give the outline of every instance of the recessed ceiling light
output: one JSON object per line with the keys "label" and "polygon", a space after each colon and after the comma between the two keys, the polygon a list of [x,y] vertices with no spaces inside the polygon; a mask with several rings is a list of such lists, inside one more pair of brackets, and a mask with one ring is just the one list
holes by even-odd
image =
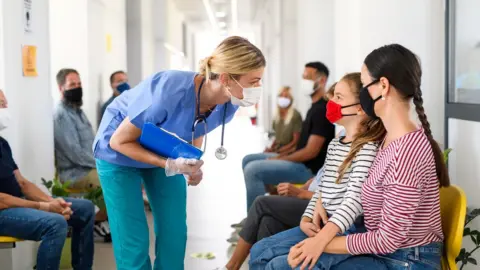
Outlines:
{"label": "recessed ceiling light", "polygon": [[217,12],[216,11],[215,16],[219,18],[223,18],[226,17],[226,13],[224,12]]}
{"label": "recessed ceiling light", "polygon": [[218,25],[221,29],[222,28],[226,27],[226,22],[220,21],[219,23],[218,21]]}

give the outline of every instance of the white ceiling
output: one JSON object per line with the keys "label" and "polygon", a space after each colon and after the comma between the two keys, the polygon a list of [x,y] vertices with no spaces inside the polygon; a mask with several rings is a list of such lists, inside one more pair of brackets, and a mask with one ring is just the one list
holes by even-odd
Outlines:
{"label": "white ceiling", "polygon": [[[197,24],[202,23],[200,24],[210,23],[205,6],[203,2],[205,0],[174,0],[175,3],[180,12],[184,14],[187,22]],[[227,28],[231,27],[232,14],[231,13],[232,9],[231,4],[235,0],[207,0],[210,4],[210,5],[214,12],[226,12],[226,18],[216,18],[217,22],[220,21],[225,21],[227,24]],[[250,5],[252,0],[236,0],[237,5],[238,19],[238,23],[247,23],[251,21],[251,9]]]}

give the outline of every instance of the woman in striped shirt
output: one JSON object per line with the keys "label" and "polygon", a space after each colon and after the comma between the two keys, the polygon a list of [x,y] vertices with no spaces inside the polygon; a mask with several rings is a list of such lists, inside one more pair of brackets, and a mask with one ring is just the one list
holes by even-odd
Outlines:
{"label": "woman in striped shirt", "polygon": [[[329,121],[345,126],[346,136],[332,140],[328,148],[325,164],[325,172],[318,187],[307,208],[300,223],[300,226],[265,239],[254,245],[251,251],[250,269],[263,269],[268,265],[269,269],[278,269],[278,266],[268,263],[279,255],[287,255],[292,246],[309,237],[322,240],[327,244],[338,234],[347,234],[364,230],[363,219],[357,220],[363,212],[360,198],[362,185],[367,177],[368,171],[377,153],[378,145],[385,136],[385,130],[380,120],[368,117],[361,108],[359,98],[361,87],[360,73],[351,73],[344,76],[337,84],[334,91],[334,97],[328,102],[326,116]],[[322,225],[320,212],[314,211],[317,201],[322,203],[329,217],[328,224],[325,217]]]}
{"label": "woman in striped shirt", "polygon": [[[417,56],[399,44],[392,44],[374,50],[365,59],[361,74],[364,86],[360,99],[363,110],[372,117],[379,117],[385,126],[387,134],[362,189],[362,201],[367,232],[336,237],[326,246],[321,245],[319,240],[314,238],[308,239],[293,247],[288,256],[288,262],[291,267],[303,269],[325,269],[324,264],[333,261],[339,262],[333,269],[440,269],[441,262],[443,236],[441,224],[439,196],[439,187],[449,186],[449,179],[440,148],[432,136],[430,125],[424,112],[422,94],[420,87],[422,71]],[[410,101],[412,100],[423,128],[418,129],[415,121],[410,118]]]}

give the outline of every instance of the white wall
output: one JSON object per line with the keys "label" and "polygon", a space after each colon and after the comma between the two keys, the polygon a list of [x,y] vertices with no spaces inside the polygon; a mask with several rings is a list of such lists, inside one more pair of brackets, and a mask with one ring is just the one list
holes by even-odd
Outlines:
{"label": "white wall", "polygon": [[330,70],[330,76],[327,85],[333,84],[335,77],[335,72],[336,68],[334,43],[335,45],[334,24],[334,2],[330,0],[300,0],[297,9],[297,27],[296,32],[297,48],[296,63],[295,68],[292,72],[295,78],[296,83],[292,85],[295,93],[297,93],[296,98],[296,105],[305,116],[308,109],[311,105],[311,98],[301,93],[301,89],[299,89],[301,79],[305,64],[314,61],[319,61],[324,63]]}
{"label": "white wall", "polygon": [[[0,49],[0,88],[4,89],[8,99],[12,120],[11,126],[1,133],[10,143],[14,157],[22,173],[31,181],[40,184],[40,177],[51,179],[54,175],[53,142],[52,95],[50,91],[49,30],[48,23],[49,1],[32,1],[32,31],[24,34],[23,17],[23,1],[0,1],[0,34],[1,38]],[[1,268],[8,267],[9,262],[13,262],[13,269],[32,269],[36,257],[35,242],[21,242],[12,250],[2,250],[0,254]],[[38,77],[22,77],[22,58],[21,45],[32,45],[37,46],[37,61]]]}
{"label": "white wall", "polygon": [[[361,2],[354,0],[335,1],[335,48],[336,80],[340,79],[346,72],[359,71],[365,57],[374,49],[387,44],[398,43],[408,48],[418,55],[421,61],[423,73],[422,80],[422,86],[425,110],[431,124],[434,137],[442,143],[444,139],[444,113],[443,109],[444,99],[444,44],[443,5],[442,1],[433,0],[419,1],[411,0],[393,1],[371,0]],[[395,10],[395,13],[379,11]]]}
{"label": "white wall", "polygon": [[104,63],[102,101],[104,101],[112,96],[112,91],[109,80],[109,76],[114,72],[118,70],[123,70],[127,72],[127,60],[126,55],[127,51],[126,32],[127,21],[126,18],[126,0],[117,0],[113,1],[105,1],[108,7],[104,9],[105,23],[105,36],[100,38],[106,40],[108,35],[111,39],[111,48],[107,48],[107,43],[105,47],[101,48],[105,55],[104,57],[105,61]]}

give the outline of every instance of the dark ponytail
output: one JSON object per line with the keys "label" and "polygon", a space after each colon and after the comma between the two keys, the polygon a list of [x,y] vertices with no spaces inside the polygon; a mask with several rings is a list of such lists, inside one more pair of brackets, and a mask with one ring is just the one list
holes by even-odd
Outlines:
{"label": "dark ponytail", "polygon": [[372,78],[377,79],[384,77],[388,79],[391,85],[395,87],[399,93],[406,100],[413,98],[414,105],[425,134],[430,142],[435,159],[436,171],[440,187],[449,187],[450,181],[446,166],[441,149],[438,144],[433,138],[431,130],[423,105],[422,92],[420,88],[422,71],[418,57],[412,52],[406,48],[398,44],[391,44],[379,48],[371,52],[366,58],[364,62]]}

